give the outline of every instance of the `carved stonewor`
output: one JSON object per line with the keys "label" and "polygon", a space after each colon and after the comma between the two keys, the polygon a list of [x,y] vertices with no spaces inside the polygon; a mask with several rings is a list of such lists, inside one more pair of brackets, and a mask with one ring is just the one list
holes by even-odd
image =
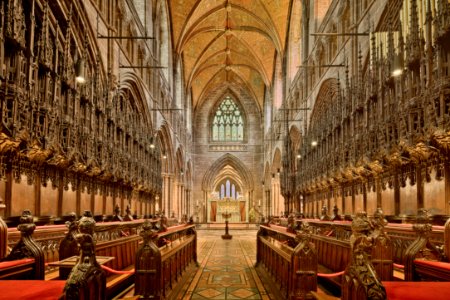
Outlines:
{"label": "carved stonewor", "polygon": [[114,215],[112,221],[118,221],[122,222],[123,220],[122,216],[120,215],[121,211],[121,210],[118,204],[116,204],[114,210]]}
{"label": "carved stonewor", "polygon": [[80,233],[75,236],[80,249],[80,254],[78,262],[73,268],[68,278],[64,289],[65,297],[66,299],[71,300],[106,299],[106,275],[96,260],[95,251],[95,242],[92,234],[93,234],[95,227],[95,221],[90,214],[85,214],[79,221],[79,229]]}
{"label": "carved stonewor", "polygon": [[312,291],[317,291],[317,282],[318,260],[317,252],[316,252],[314,244],[310,241],[311,235],[311,229],[306,221],[301,224],[301,229],[298,233],[296,238],[299,242],[295,248],[292,256],[293,258],[293,271],[292,286],[290,298],[291,300],[298,299],[313,299],[313,296],[309,293]]}
{"label": "carved stonewor", "polygon": [[329,221],[331,219],[329,215],[328,214],[328,209],[326,205],[325,205],[322,207],[320,219],[322,221]]}
{"label": "carved stonewor", "polygon": [[342,220],[339,214],[339,209],[336,204],[335,206],[334,204],[333,211],[333,215],[331,219],[333,221],[338,221]]}
{"label": "carved stonewor", "polygon": [[140,233],[144,240],[143,245],[136,251],[135,270],[135,295],[139,295],[145,299],[153,299],[157,300],[162,298],[161,291],[162,290],[161,283],[161,253],[155,242],[158,236],[156,231],[152,230],[152,225],[147,219],[143,226],[143,231]]}
{"label": "carved stonewor", "polygon": [[387,222],[381,209],[382,208],[378,208],[374,214],[372,221],[373,231],[370,236],[373,240],[373,245],[371,255],[371,261],[374,267],[377,274],[382,281],[392,281],[393,275],[393,244],[390,238],[383,229],[387,224]]}
{"label": "carved stonewor", "polygon": [[416,232],[417,236],[416,240],[413,241],[405,251],[405,259],[404,263],[405,267],[405,281],[416,281],[420,279],[414,272],[414,259],[421,259],[439,261],[441,260],[441,254],[437,248],[431,243],[429,239],[429,235],[432,230],[432,226],[428,215],[428,211],[422,208],[418,210],[416,222],[413,226],[414,231]]}
{"label": "carved stonewor", "polygon": [[123,221],[133,221],[133,216],[131,214],[131,209],[129,204],[127,204],[126,208],[125,212],[126,210],[126,215],[123,217]]}
{"label": "carved stonewor", "polygon": [[346,300],[351,299],[386,299],[386,292],[377,275],[375,269],[370,260],[373,243],[373,239],[370,235],[372,231],[372,227],[365,212],[359,212],[352,222],[352,236],[350,240],[351,246],[351,252],[352,258],[350,263],[347,267],[344,274],[342,286],[342,299]]}
{"label": "carved stonewor", "polygon": [[7,257],[4,258],[3,261],[9,261],[22,259],[27,258],[35,258],[35,265],[34,274],[33,278],[26,278],[29,279],[44,279],[45,275],[44,254],[40,247],[36,243],[32,237],[32,235],[36,227],[36,226],[33,222],[33,217],[29,210],[24,210],[20,219],[20,223],[17,228],[21,233],[21,238],[19,242],[15,245]]}
{"label": "carved stonewor", "polygon": [[[63,240],[61,240],[59,247],[59,259],[61,260],[78,254],[79,252],[78,243],[76,239],[76,235],[78,232],[78,225],[77,218],[76,214],[73,212],[69,214],[69,220],[65,223],[69,230]],[[59,267],[59,274],[60,279],[67,279],[70,273],[70,269]]]}

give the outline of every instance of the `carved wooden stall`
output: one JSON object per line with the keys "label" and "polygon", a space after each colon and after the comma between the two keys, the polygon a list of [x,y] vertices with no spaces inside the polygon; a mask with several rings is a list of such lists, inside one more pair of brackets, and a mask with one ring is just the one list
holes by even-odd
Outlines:
{"label": "carved wooden stall", "polygon": [[[44,279],[45,271],[44,261],[45,259],[43,251],[35,241],[32,236],[36,226],[33,222],[33,218],[30,211],[25,210],[22,215],[18,229],[21,234],[20,240],[14,246],[8,255],[0,259],[0,279]],[[7,246],[7,234],[5,239],[0,241],[1,247],[4,248]]]}
{"label": "carved wooden stall", "polygon": [[298,235],[288,232],[285,228],[274,225],[261,225],[257,235],[257,256],[256,265],[260,271],[268,274],[272,277],[282,296],[286,299],[309,299],[312,297],[310,291],[317,291],[317,257],[316,248],[310,239],[310,230],[306,223]]}
{"label": "carved wooden stall", "polygon": [[[112,72],[114,56],[104,57],[101,52],[113,46],[110,41],[99,40],[92,29],[86,8],[91,3],[79,1],[18,0],[1,1],[0,14],[0,120],[0,179],[6,207],[5,219],[19,215],[23,207],[28,207],[40,218],[45,217],[50,221],[72,211],[81,214],[84,209],[92,210],[94,215],[105,215],[117,203],[124,209],[130,202],[136,215],[148,215],[154,213],[155,199],[162,191],[160,142],[151,140],[155,135],[150,112],[138,82],[151,83],[158,72],[149,70],[140,74],[143,80],[117,82],[117,78]],[[108,12],[103,20],[115,28],[114,32],[122,32],[122,22],[116,22],[117,14],[114,5],[107,2],[114,14]],[[152,84],[152,94],[160,86]],[[131,53],[127,53],[131,60],[136,57]],[[135,47],[126,47],[126,52]],[[78,80],[82,74],[84,82]]]}
{"label": "carved wooden stall", "polygon": [[[303,120],[301,143],[294,153],[289,145],[290,139],[286,137],[286,149],[283,154],[283,166],[281,192],[286,198],[289,211],[300,211],[310,218],[318,217],[324,204],[328,207],[338,206],[344,215],[355,215],[358,210],[365,210],[372,216],[376,207],[382,207],[386,214],[395,217],[414,214],[418,208],[427,207],[434,210],[436,214],[448,216],[450,212],[449,197],[450,174],[449,159],[450,133],[450,78],[448,58],[450,54],[450,4],[444,0],[395,0],[387,2],[383,9],[366,1],[360,2],[340,2],[337,9],[330,10],[320,27],[314,29],[316,36],[313,46],[304,41],[311,51],[303,57],[305,67],[300,69],[277,117],[284,117],[285,111]],[[367,15],[376,16],[372,21],[376,23],[371,27],[367,22]],[[367,10],[364,19],[356,12],[362,8]],[[320,67],[333,63],[336,68]],[[292,172],[296,172],[296,177],[292,178]],[[295,122],[288,126],[297,126]]]}
{"label": "carved wooden stall", "polygon": [[165,232],[157,233],[153,225],[145,223],[141,234],[145,241],[136,253],[135,280],[135,295],[139,295],[145,298],[158,299],[166,299],[181,277],[188,266],[193,263],[197,265],[197,236],[195,230],[195,225],[187,224],[170,228]]}

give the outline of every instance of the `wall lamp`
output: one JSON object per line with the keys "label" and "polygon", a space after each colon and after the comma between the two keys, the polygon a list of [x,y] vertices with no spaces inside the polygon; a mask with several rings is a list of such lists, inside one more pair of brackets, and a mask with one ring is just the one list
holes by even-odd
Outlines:
{"label": "wall lamp", "polygon": [[155,148],[154,142],[154,138],[152,136],[150,139],[150,148],[153,149]]}
{"label": "wall lamp", "polygon": [[85,72],[85,62],[84,58],[81,58],[77,60],[75,67],[76,76],[75,79],[77,83],[82,84],[86,83]]}
{"label": "wall lamp", "polygon": [[397,77],[403,74],[403,55],[400,53],[396,55],[395,54],[391,70],[391,73],[393,77]]}
{"label": "wall lamp", "polygon": [[165,159],[167,158],[167,156],[165,152],[163,152],[162,158]]}
{"label": "wall lamp", "polygon": [[314,140],[311,142],[311,146],[313,147],[316,147],[318,144],[318,142]]}

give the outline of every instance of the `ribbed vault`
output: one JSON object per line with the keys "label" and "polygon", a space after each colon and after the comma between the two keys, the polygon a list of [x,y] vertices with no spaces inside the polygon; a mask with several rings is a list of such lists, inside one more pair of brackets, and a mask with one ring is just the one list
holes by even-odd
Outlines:
{"label": "ribbed vault", "polygon": [[272,84],[274,68],[276,56],[284,52],[289,15],[293,0],[175,0],[169,2],[174,47],[179,57],[183,62],[186,93],[192,93],[194,109],[209,90],[218,84],[229,83],[238,83],[246,87],[262,105],[265,87]]}

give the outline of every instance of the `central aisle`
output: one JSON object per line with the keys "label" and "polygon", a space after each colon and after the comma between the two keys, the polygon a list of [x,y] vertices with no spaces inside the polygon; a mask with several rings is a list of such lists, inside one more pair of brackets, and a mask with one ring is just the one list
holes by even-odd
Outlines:
{"label": "central aisle", "polygon": [[254,264],[256,259],[256,236],[257,230],[247,229],[249,230],[234,230],[229,233],[233,235],[232,240],[222,240],[221,236],[225,232],[222,230],[198,230],[198,260],[200,267],[189,284],[186,293],[177,297],[177,299],[191,299],[195,300],[204,299],[259,299],[268,300],[272,298],[267,293],[254,268]]}

